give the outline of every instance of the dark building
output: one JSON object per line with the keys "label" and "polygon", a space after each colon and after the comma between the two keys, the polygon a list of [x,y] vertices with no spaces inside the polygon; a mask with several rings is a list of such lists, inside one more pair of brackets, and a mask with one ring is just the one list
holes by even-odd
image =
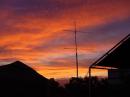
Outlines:
{"label": "dark building", "polygon": [[16,61],[16,62],[6,65],[0,66],[0,97],[48,97],[48,88],[49,86],[48,79],[47,79],[39,74],[34,70],[28,66],[23,63],[19,61]]}
{"label": "dark building", "polygon": [[117,44],[104,55],[98,60],[90,66],[90,69],[94,68],[101,69],[108,69],[108,78],[110,82],[115,83],[122,83],[128,79],[130,79],[130,34],[128,35]]}

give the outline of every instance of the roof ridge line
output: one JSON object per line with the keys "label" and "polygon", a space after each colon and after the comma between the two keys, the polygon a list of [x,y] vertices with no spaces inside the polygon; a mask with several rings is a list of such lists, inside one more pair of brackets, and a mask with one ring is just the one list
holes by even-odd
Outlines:
{"label": "roof ridge line", "polygon": [[118,47],[128,39],[130,38],[130,33],[120,41],[113,47],[102,56],[96,61],[91,65],[88,67],[90,68],[101,61],[106,57]]}

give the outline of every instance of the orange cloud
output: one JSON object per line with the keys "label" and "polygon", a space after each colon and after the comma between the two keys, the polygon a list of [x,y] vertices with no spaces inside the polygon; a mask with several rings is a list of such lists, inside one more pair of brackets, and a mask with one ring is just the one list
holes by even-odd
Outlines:
{"label": "orange cloud", "polygon": [[[73,30],[74,28],[73,23],[76,19],[77,25],[77,30],[79,30],[82,32],[78,32],[78,43],[79,49],[78,47],[80,66],[80,76],[85,76],[87,72],[87,67],[94,61],[104,53],[116,43],[116,39],[107,39],[107,41],[102,40],[107,38],[108,33],[103,34],[98,32],[97,29],[95,33],[89,32],[88,33],[89,29],[93,29],[96,27],[101,27],[110,23],[113,27],[113,22],[124,21],[125,19],[130,17],[130,11],[129,13],[130,8],[129,6],[130,2],[127,0],[109,1],[111,0],[88,0],[88,3],[84,0],[69,0],[64,1],[60,0],[54,0],[52,3],[52,0],[48,0],[46,5],[49,7],[46,8],[42,8],[38,6],[36,8],[33,6],[34,2],[29,3],[33,5],[31,5],[22,7],[22,6],[11,6],[9,1],[7,5],[10,9],[2,7],[1,13],[0,20],[2,24],[0,24],[0,62],[8,60],[9,62],[12,60],[21,60],[27,63],[43,75],[47,77],[54,77],[58,78],[63,77],[68,77],[75,76],[75,61],[74,40],[74,33],[70,31],[63,31],[68,29]],[[113,36],[113,32],[111,32],[109,37]],[[39,0],[35,3],[39,5]],[[71,49],[63,49],[65,48],[73,48]],[[97,74],[98,74],[97,71],[93,71]],[[55,6],[48,6],[51,4]],[[102,72],[99,74],[104,75]],[[112,27],[110,28],[108,29],[113,29]],[[15,0],[12,2],[16,2]],[[23,2],[27,2],[25,1],[23,0]],[[40,1],[42,3],[44,1]],[[37,65],[42,64],[44,65]],[[116,32],[119,33],[121,32]]]}

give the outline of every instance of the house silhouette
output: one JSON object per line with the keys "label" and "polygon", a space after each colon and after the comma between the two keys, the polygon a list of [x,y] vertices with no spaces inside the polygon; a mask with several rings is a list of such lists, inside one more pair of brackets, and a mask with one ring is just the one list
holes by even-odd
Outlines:
{"label": "house silhouette", "polygon": [[25,64],[19,61],[16,61],[16,62],[6,65],[0,66],[0,97],[48,97],[48,90],[49,84],[48,79],[44,77],[39,74],[34,70]]}
{"label": "house silhouette", "polygon": [[130,78],[130,34],[129,34],[124,38],[117,44],[105,54],[90,66],[89,70],[93,68],[102,69],[108,69],[108,79],[115,83],[121,83],[127,80],[128,78],[129,76]]}

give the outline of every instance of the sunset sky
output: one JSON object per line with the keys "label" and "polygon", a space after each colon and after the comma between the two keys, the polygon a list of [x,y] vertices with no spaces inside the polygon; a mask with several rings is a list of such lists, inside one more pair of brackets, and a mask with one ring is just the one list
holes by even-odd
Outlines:
{"label": "sunset sky", "polygon": [[[130,33],[130,0],[0,0],[0,65],[2,65],[13,62],[19,60],[27,64],[36,70],[41,74],[48,78],[52,77],[57,78],[71,77],[76,75],[75,64],[75,49],[64,49],[67,48],[74,48],[74,32],[68,31],[64,30],[73,30],[74,28],[73,22],[76,21],[77,25],[77,30],[81,32],[77,32],[78,49],[80,70],[79,75],[84,77],[87,73],[87,67],[100,57],[118,42],[125,36]],[[94,73],[97,75],[107,75],[102,71],[97,72],[95,69]]]}

